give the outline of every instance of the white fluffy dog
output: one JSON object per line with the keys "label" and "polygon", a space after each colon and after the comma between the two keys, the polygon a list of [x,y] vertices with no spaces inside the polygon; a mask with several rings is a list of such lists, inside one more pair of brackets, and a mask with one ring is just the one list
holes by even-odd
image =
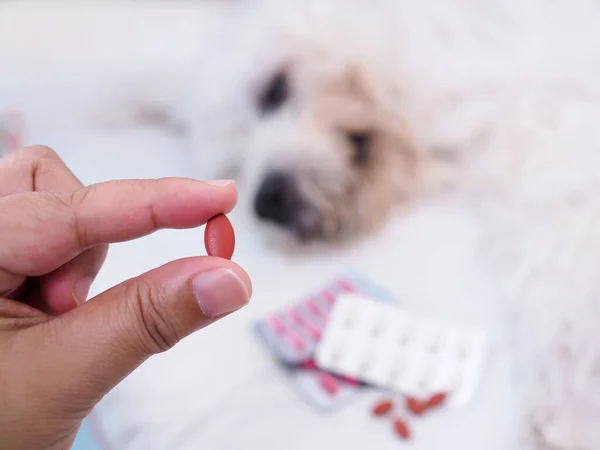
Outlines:
{"label": "white fluffy dog", "polygon": [[[65,55],[92,73],[99,64],[112,67],[119,79],[102,116],[118,123],[159,118],[185,131],[200,178],[237,177],[247,210],[260,223],[296,243],[347,242],[378,229],[393,208],[405,208],[443,188],[452,190],[474,209],[490,234],[480,250],[481,263],[500,276],[503,294],[527,327],[515,326],[543,359],[533,374],[524,429],[533,447],[547,449],[600,449],[600,405],[589,394],[598,388],[600,353],[592,343],[598,343],[596,298],[600,293],[600,111],[600,3],[589,0],[542,2],[455,0],[444,2],[396,0],[340,0],[291,2],[271,0],[186,5],[103,5],[82,19],[82,7],[64,7],[61,13],[64,45],[72,47],[73,27],[80,27],[80,51],[48,52],[45,57],[54,64],[68,66]],[[10,30],[19,52],[40,44],[21,30]],[[131,41],[106,44],[107,35],[124,36],[129,29]],[[105,31],[100,41],[89,29],[95,21]],[[134,73],[127,73],[132,54],[141,61]],[[0,12],[0,29],[10,29],[9,19]],[[169,58],[157,50],[174,49]],[[42,32],[49,24],[31,26]]]}

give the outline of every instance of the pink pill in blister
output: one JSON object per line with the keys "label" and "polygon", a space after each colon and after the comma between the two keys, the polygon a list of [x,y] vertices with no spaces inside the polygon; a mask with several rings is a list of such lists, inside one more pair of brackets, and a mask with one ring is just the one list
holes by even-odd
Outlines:
{"label": "pink pill in blister", "polygon": [[333,303],[335,300],[335,296],[329,291],[325,291],[323,294],[324,299],[329,303]]}
{"label": "pink pill in blister", "polygon": [[347,292],[354,292],[355,290],[352,284],[345,280],[342,280],[338,282],[338,286],[342,291]]}
{"label": "pink pill in blister", "polygon": [[319,375],[319,384],[331,395],[335,395],[339,392],[340,386],[339,382],[335,377],[330,374],[324,372]]}
{"label": "pink pill in blister", "polygon": [[320,315],[321,313],[321,311],[317,303],[313,300],[310,300],[306,305],[308,309],[312,314],[316,315]]}
{"label": "pink pill in blister", "polygon": [[293,309],[293,310],[290,311],[289,314],[293,322],[297,324],[303,324],[304,320],[304,319],[298,310]]}
{"label": "pink pill in blister", "polygon": [[290,330],[287,334],[287,338],[292,347],[296,349],[296,350],[300,350],[304,349],[304,345],[305,345],[304,341],[300,335],[295,332],[291,331]]}
{"label": "pink pill in blister", "polygon": [[320,340],[321,336],[321,330],[313,325],[309,324],[308,324],[306,328],[311,338],[316,341]]}
{"label": "pink pill in blister", "polygon": [[285,330],[285,325],[283,322],[279,317],[275,316],[271,316],[268,320],[269,325],[276,333],[280,334],[284,332]]}

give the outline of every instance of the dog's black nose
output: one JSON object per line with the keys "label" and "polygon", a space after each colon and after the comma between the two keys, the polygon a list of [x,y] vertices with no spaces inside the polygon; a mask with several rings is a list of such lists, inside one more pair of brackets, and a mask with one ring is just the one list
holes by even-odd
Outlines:
{"label": "dog's black nose", "polygon": [[273,222],[280,225],[291,225],[294,221],[300,207],[300,193],[298,189],[294,178],[290,174],[279,172],[271,172],[265,176],[262,183],[259,188],[255,198],[254,207],[257,216],[263,220]]}

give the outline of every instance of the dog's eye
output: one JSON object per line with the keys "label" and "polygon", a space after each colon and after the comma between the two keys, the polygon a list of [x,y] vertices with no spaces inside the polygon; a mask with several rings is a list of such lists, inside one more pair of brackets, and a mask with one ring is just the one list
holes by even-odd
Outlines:
{"label": "dog's eye", "polygon": [[261,94],[259,100],[259,108],[262,113],[270,113],[276,110],[284,104],[288,98],[289,94],[289,83],[287,74],[284,72],[280,72],[271,79],[265,89]]}
{"label": "dog's eye", "polygon": [[366,132],[352,132],[347,134],[347,138],[351,145],[353,150],[353,160],[355,164],[359,165],[363,165],[367,163],[370,155],[372,141],[372,137],[370,133]]}

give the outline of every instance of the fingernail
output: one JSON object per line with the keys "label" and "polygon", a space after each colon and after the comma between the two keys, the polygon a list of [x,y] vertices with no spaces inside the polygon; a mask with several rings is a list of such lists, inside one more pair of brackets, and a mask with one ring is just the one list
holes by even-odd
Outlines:
{"label": "fingernail", "polygon": [[235,181],[233,180],[213,180],[209,181],[206,181],[207,184],[209,184],[213,186],[221,187],[225,187],[235,183]]}
{"label": "fingernail", "polygon": [[72,294],[75,301],[79,306],[86,301],[89,293],[89,291],[93,282],[93,277],[88,276],[84,276],[76,280]]}
{"label": "fingernail", "polygon": [[216,269],[197,275],[192,281],[192,287],[195,296],[203,313],[210,318],[214,318],[230,312],[236,311],[246,305],[249,301],[250,296],[249,291],[244,282],[239,278],[235,272],[229,269]]}

